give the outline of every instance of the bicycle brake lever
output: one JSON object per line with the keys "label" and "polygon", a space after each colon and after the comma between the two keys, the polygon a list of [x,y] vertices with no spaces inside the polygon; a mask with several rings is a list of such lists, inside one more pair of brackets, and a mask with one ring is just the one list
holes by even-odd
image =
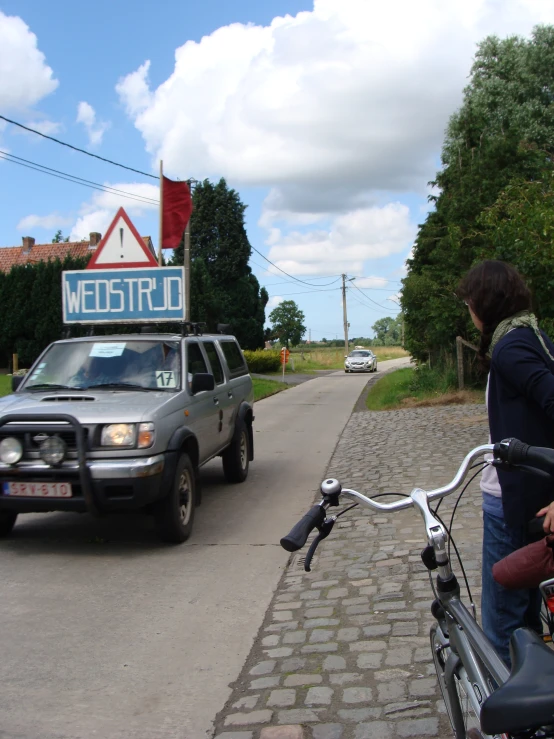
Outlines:
{"label": "bicycle brake lever", "polygon": [[490,463],[495,467],[507,470],[519,470],[527,472],[544,479],[553,480],[553,475],[543,470],[533,467],[527,465],[519,464],[510,464],[501,460],[494,460]]}
{"label": "bicycle brake lever", "polygon": [[304,566],[304,570],[307,572],[311,572],[310,564],[319,543],[329,535],[336,521],[336,517],[334,516],[325,520],[319,529],[319,533],[318,534],[311,544],[305,559]]}

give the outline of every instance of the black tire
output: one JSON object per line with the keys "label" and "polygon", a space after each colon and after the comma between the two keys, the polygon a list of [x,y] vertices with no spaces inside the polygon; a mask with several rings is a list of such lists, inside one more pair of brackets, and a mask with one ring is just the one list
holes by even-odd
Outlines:
{"label": "black tire", "polygon": [[230,483],[240,483],[245,481],[248,475],[249,468],[250,446],[250,441],[247,426],[243,420],[239,420],[236,425],[233,439],[222,455],[223,469],[226,481]]}
{"label": "black tire", "polygon": [[181,543],[187,540],[192,533],[196,502],[196,484],[194,467],[188,455],[183,453],[177,461],[173,486],[168,495],[154,505],[154,514],[156,525],[160,539],[167,543]]}
{"label": "black tire", "polygon": [[350,373],[348,372],[350,371],[345,369],[345,373]]}
{"label": "black tire", "polygon": [[17,512],[9,510],[0,511],[0,538],[7,537],[11,532],[15,524],[18,514]]}

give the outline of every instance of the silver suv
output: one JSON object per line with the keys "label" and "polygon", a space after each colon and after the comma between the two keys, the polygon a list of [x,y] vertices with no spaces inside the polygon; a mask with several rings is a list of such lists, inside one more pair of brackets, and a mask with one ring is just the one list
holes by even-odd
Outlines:
{"label": "silver suv", "polygon": [[20,512],[85,511],[96,514],[142,510],[153,514],[162,541],[180,543],[191,535],[196,505],[200,504],[199,468],[217,455],[222,457],[224,475],[231,484],[245,481],[253,454],[253,387],[245,359],[235,337],[227,335],[132,334],[116,336],[100,336],[57,341],[47,348],[24,377],[13,377],[12,394],[0,400],[0,537],[9,535]]}

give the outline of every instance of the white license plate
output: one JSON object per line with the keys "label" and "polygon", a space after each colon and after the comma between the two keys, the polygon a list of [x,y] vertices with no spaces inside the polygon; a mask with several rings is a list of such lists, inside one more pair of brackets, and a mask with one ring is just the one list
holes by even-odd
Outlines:
{"label": "white license plate", "polygon": [[72,491],[71,484],[67,483],[52,483],[38,482],[34,483],[28,482],[4,482],[3,487],[4,495],[23,497],[46,497],[67,498],[72,497]]}

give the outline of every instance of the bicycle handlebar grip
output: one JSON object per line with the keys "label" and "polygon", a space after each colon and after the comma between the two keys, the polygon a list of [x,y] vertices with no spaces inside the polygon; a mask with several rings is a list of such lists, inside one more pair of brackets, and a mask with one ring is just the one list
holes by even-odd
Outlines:
{"label": "bicycle handlebar grip", "polygon": [[514,465],[525,465],[528,467],[534,467],[554,476],[554,449],[534,446],[530,446],[516,439],[513,438],[494,445],[494,452],[496,457],[509,464]]}
{"label": "bicycle handlebar grip", "polygon": [[543,526],[545,519],[545,515],[540,517],[536,517],[530,520],[527,524],[527,533],[532,536],[539,535],[543,535],[544,537],[545,532]]}
{"label": "bicycle handlebar grip", "polygon": [[314,505],[292,529],[289,533],[280,540],[281,545],[287,552],[293,552],[302,548],[305,544],[309,535],[313,529],[322,525],[326,516],[324,508],[320,505]]}

